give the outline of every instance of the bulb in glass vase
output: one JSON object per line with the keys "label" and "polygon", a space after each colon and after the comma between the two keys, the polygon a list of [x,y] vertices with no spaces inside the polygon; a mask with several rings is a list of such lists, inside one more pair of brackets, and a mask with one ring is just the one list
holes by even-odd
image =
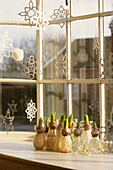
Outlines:
{"label": "bulb in glass vase", "polygon": [[47,135],[46,148],[47,150],[51,150],[54,151],[55,149],[55,144],[57,136],[56,129],[57,129],[57,125],[55,121],[55,114],[53,113],[51,113],[51,120],[49,124],[49,130]]}
{"label": "bulb in glass vase", "polygon": [[68,119],[66,119],[64,123],[64,129],[62,131],[62,135],[59,142],[59,151],[65,153],[67,153],[71,151],[72,149],[72,141],[70,135],[71,134],[69,129],[68,126]]}
{"label": "bulb in glass vase", "polygon": [[77,126],[77,127],[74,131],[74,137],[72,145],[72,151],[77,152],[81,151],[82,146],[81,141],[81,133],[80,124],[78,121]]}
{"label": "bulb in glass vase", "polygon": [[98,136],[99,134],[99,132],[98,132],[96,123],[94,121],[93,126],[93,130],[91,132],[92,137],[89,143],[89,151],[92,152],[96,153],[100,153],[102,149],[102,145],[100,140]]}

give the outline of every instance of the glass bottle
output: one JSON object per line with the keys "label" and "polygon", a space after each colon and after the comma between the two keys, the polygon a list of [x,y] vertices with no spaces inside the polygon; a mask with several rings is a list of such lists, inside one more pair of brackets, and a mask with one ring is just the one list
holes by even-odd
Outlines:
{"label": "glass bottle", "polygon": [[74,138],[72,144],[72,151],[76,152],[77,150],[77,152],[81,151],[82,144],[81,143],[81,134],[82,132],[80,128],[80,124],[78,121],[77,126],[77,127],[74,131]]}
{"label": "glass bottle", "polygon": [[56,131],[57,127],[57,125],[55,121],[55,114],[53,113],[51,113],[51,120],[49,124],[49,130],[47,136],[46,148],[47,150],[51,150],[54,151],[55,149],[55,144],[57,135]]}
{"label": "glass bottle", "polygon": [[35,136],[34,137],[33,144],[35,148],[35,149],[40,150],[42,150],[44,148],[45,144],[45,139],[44,128],[42,124],[43,123],[43,119],[41,118],[39,118],[39,124],[40,125],[36,126],[36,132],[37,132]]}
{"label": "glass bottle", "polygon": [[84,149],[88,148],[89,141],[91,140],[91,125],[89,124],[89,120],[88,115],[84,115],[84,122],[83,129],[84,127],[81,137],[81,142],[83,146],[83,148],[86,148]]}
{"label": "glass bottle", "polygon": [[69,128],[68,127],[68,119],[66,119],[64,123],[64,129],[62,131],[62,135],[59,142],[59,150],[60,152],[67,153],[71,151],[72,149],[72,141],[70,135],[71,133]]}
{"label": "glass bottle", "polygon": [[102,145],[100,140],[98,136],[99,136],[99,131],[97,130],[97,126],[95,122],[93,124],[93,130],[91,132],[92,137],[89,143],[89,151],[91,152],[95,152],[96,153],[101,152],[102,148]]}

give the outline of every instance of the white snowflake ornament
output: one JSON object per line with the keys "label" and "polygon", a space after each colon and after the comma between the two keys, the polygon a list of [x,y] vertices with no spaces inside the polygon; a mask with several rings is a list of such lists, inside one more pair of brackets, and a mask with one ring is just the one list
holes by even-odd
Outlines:
{"label": "white snowflake ornament", "polygon": [[58,77],[62,77],[63,76],[67,77],[67,55],[65,52],[65,55],[62,54],[56,57],[56,61],[55,65],[56,71],[56,76]]}
{"label": "white snowflake ornament", "polygon": [[32,17],[31,16],[31,21],[36,24],[36,30],[41,30],[45,31],[46,27],[49,23],[44,17],[44,13],[40,11],[36,10],[36,14]]}
{"label": "white snowflake ornament", "polygon": [[8,31],[7,31],[2,35],[1,39],[2,39],[0,42],[0,64],[2,61],[4,56],[5,57],[10,57],[10,54],[13,50],[14,49],[13,44],[13,40],[9,38],[8,33]]}
{"label": "white snowflake ornament", "polygon": [[33,103],[32,99],[31,98],[30,103],[27,104],[27,109],[25,111],[27,114],[27,118],[31,120],[30,121],[31,123],[32,119],[36,117],[36,114],[37,110],[35,106],[37,104]]}
{"label": "white snowflake ornament", "polygon": [[[66,19],[70,17],[69,10],[64,8],[62,5],[58,8],[60,9],[54,9],[54,11],[53,15],[49,16],[55,21],[56,20]],[[63,28],[63,27],[65,23],[66,22],[60,21],[58,21],[61,28]]]}

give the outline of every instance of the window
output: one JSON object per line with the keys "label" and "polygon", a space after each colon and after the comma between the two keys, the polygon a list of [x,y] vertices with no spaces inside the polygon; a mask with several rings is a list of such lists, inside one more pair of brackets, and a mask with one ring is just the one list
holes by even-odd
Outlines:
{"label": "window", "polygon": [[[113,30],[112,17],[113,13],[112,8],[112,4],[110,0],[69,0],[68,3],[68,9],[71,16],[64,20],[53,20],[50,16],[54,13],[54,9],[58,9],[62,5],[65,10],[66,4],[64,0],[40,0],[40,6],[46,14],[45,18],[49,20],[49,24],[44,32],[35,30],[34,25],[31,27],[28,22],[24,22],[21,17],[17,15],[30,1],[22,1],[16,2],[13,0],[7,1],[2,0],[1,5],[0,34],[4,34],[5,30],[8,30],[9,36],[13,39],[15,47],[19,47],[24,50],[25,58],[28,61],[29,56],[33,55],[37,61],[44,62],[40,67],[43,74],[37,74],[34,80],[30,80],[26,75],[21,75],[22,66],[20,62],[13,60],[11,56],[8,58],[4,58],[0,68],[1,96],[2,106],[1,113],[6,112],[7,104],[13,100],[17,103],[17,112],[15,115],[15,119],[14,123],[16,131],[34,131],[33,127],[36,123],[36,119],[38,120],[39,116],[48,116],[49,118],[51,112],[56,112],[57,118],[63,113],[68,116],[72,113],[75,119],[82,120],[85,114],[89,115],[90,119],[95,121],[101,129],[103,135],[105,128],[106,119],[110,117],[110,113],[112,109],[112,77],[106,77],[106,71],[104,71],[103,62],[108,60],[110,55],[112,58],[113,52],[112,36]],[[32,98],[37,105],[37,118],[31,123],[26,119],[25,108],[25,102]],[[62,59],[67,54],[67,65],[61,65]],[[38,9],[39,0],[34,0],[34,4],[37,1],[37,7]],[[12,3],[15,6],[15,10],[11,10]],[[61,29],[60,25],[61,23],[65,24]],[[7,98],[6,93],[11,95]],[[58,57],[60,57],[60,61],[58,64]],[[62,68],[64,68],[64,72],[62,75]],[[93,43],[97,40],[97,44]],[[19,95],[15,94],[19,93]]]}

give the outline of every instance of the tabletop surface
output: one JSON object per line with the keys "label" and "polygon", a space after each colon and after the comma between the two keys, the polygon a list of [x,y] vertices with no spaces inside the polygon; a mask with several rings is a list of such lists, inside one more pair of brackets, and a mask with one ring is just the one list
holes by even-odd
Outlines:
{"label": "tabletop surface", "polygon": [[0,141],[0,154],[2,154],[15,157],[16,158],[20,158],[29,161],[51,165],[72,169],[80,170],[84,170],[84,166],[86,170],[113,170],[113,154],[98,154],[82,155],[74,153],[60,153],[56,152],[40,151],[35,150],[33,146],[32,141],[26,141],[20,142],[22,141],[12,142],[13,141],[6,142]]}

